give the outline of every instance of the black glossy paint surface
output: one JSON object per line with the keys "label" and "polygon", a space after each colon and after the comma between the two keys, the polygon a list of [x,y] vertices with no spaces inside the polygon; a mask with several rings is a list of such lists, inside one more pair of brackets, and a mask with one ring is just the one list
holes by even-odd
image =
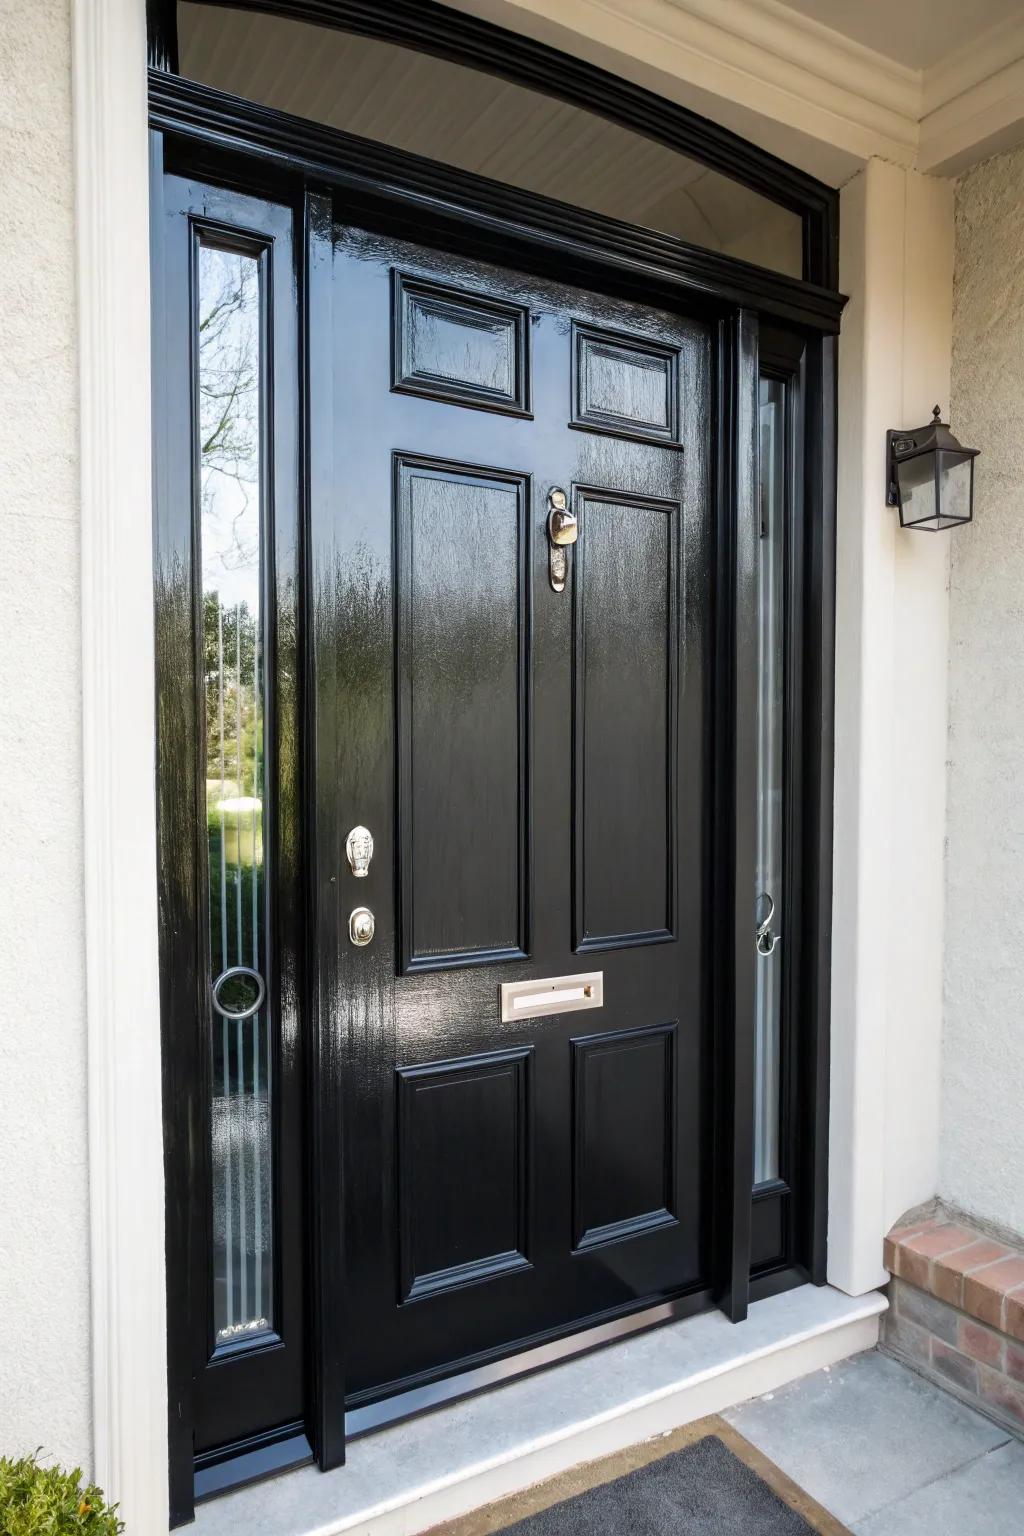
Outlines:
{"label": "black glossy paint surface", "polygon": [[[334,536],[314,546],[313,584],[338,670],[317,701],[341,722],[332,812],[343,831],[360,821],[372,829],[377,850],[366,880],[339,869],[341,922],[353,904],[370,905],[378,921],[373,944],[358,950],[340,933],[337,953],[344,1082],[345,1264],[336,1263],[337,1303],[347,1316],[346,1387],[350,1406],[613,1310],[672,1297],[706,1280],[704,920],[707,725],[704,700],[709,588],[711,334],[703,324],[348,229],[338,222],[333,293]],[[662,405],[662,424],[679,422],[679,445],[574,428],[573,320],[636,345],[602,358],[601,404],[625,417],[648,411],[670,376],[679,394]],[[603,1010],[501,1024],[499,983],[598,968],[606,974]],[[393,387],[396,273],[417,292],[439,284],[447,297],[442,326],[420,329],[416,394]],[[494,327],[476,321],[486,311],[529,315],[503,379],[528,375],[530,416],[454,392],[494,378]],[[581,519],[565,592],[548,583],[547,496],[561,486]],[[587,917],[585,954],[575,944],[574,905]],[[421,386],[438,375],[434,399]]]}
{"label": "black glossy paint surface", "polygon": [[400,454],[395,459],[398,614],[396,647],[400,844],[398,872],[403,941],[403,970],[461,964],[499,953],[523,954],[526,882],[526,719],[522,684],[528,665],[528,612],[524,576],[529,488],[527,476],[510,472],[480,475],[473,466]]}
{"label": "black glossy paint surface", "polygon": [[[165,1055],[171,1484],[173,1520],[191,1514],[194,1434],[216,1447],[195,1460],[229,1486],[290,1434],[303,1455],[292,1390],[263,1391],[229,1371],[225,1415],[207,1415],[195,1386],[206,1368],[205,1035],[197,993],[194,749],[189,593],[188,324],[180,245],[160,195],[163,166],[275,197],[304,217],[305,255],[276,247],[278,485],[280,702],[284,720],[280,868],[288,895],[278,911],[287,1094],[280,1130],[287,1243],[309,1273],[307,1324],[301,1415],[321,1467],[344,1460],[345,1377],[405,1313],[452,1301],[479,1334],[518,1281],[540,1281],[495,1345],[420,1370],[427,1386],[382,1402],[380,1385],[349,1394],[352,1432],[569,1350],[584,1307],[598,1306],[602,1330],[695,1311],[715,1300],[742,1317],[750,1263],[782,1257],[761,1211],[750,1212],[749,913],[743,894],[752,802],[749,656],[751,476],[745,410],[755,397],[759,310],[806,326],[796,345],[807,408],[806,564],[793,573],[794,653],[806,664],[792,710],[789,803],[799,809],[789,953],[804,945],[793,983],[792,1088],[784,1111],[795,1159],[782,1240],[789,1263],[750,1287],[754,1296],[825,1272],[835,448],[835,338],[841,297],[379,147],[151,71],[152,158],[161,848],[161,948]],[[518,932],[528,960],[450,949],[418,961],[405,951],[397,861],[409,819],[399,820],[403,711],[397,669],[401,592],[396,454],[527,481],[521,640]],[[678,502],[676,727],[674,889],[669,942],[576,956],[580,914],[580,693],[574,635],[587,606],[547,588],[543,498],[550,483],[626,506]],[[490,350],[462,370],[450,346],[405,351],[335,272],[336,216],[347,225],[376,224],[396,238],[365,237],[353,260],[423,287],[445,312],[449,295],[491,327]],[[560,336],[571,322],[637,350],[678,355],[680,420],[668,433],[648,382],[598,369],[599,391],[565,388]],[[606,1010],[515,1028],[497,1024],[497,979],[610,966],[625,966]],[[576,1074],[591,1036],[667,1036],[629,1060],[630,1097],[644,1100],[644,1131],[613,1180],[585,1148],[597,1139],[607,1161],[634,1124]],[[835,286],[835,197],[729,137],[723,169],[750,164],[807,215],[807,273]],[[633,1261],[666,1218],[692,1231],[704,1287],[679,1296]],[[336,3],[375,30],[434,16],[421,39],[447,53],[483,23],[412,0],[386,8]],[[678,128],[666,103],[571,60],[577,85],[623,121]],[[261,246],[281,212],[195,186],[195,203]],[[389,827],[369,881],[348,878],[343,835],[357,818]],[[371,890],[374,909],[385,892],[384,959],[347,945],[347,911]],[[677,1014],[652,1011],[639,970],[657,949],[676,956]],[[452,1115],[402,1115],[401,1086],[449,1079]],[[503,1197],[481,1212],[479,1166],[465,1150],[484,1123],[490,1188],[504,1168]],[[533,43],[502,57],[543,79],[550,52]],[[393,418],[389,384],[420,396],[405,403],[428,416]],[[565,1270],[564,1253],[593,1239],[592,1265]],[[462,252],[446,259],[398,243],[399,236]],[[532,270],[536,278],[501,275],[470,258]],[[391,443],[386,487],[379,481],[379,440]],[[562,651],[573,657],[569,672],[536,661]],[[362,335],[381,342],[380,353],[345,350]],[[681,496],[665,461],[685,457]],[[302,308],[297,347],[287,337],[297,298]],[[702,302],[708,327],[677,318]],[[452,1122],[460,1132],[438,1149],[436,1130]],[[588,285],[618,294],[621,302],[579,292]],[[509,1360],[529,1331],[532,1353]],[[470,830],[487,853],[489,825]],[[379,1236],[383,1268],[366,1259]],[[301,509],[293,504],[296,446]]]}
{"label": "black glossy paint surface", "polygon": [[678,541],[679,503],[588,486],[579,488],[574,502],[587,537],[579,545],[576,563],[572,672],[575,707],[574,727],[575,941],[579,949],[597,949],[673,938],[676,850],[677,763]]}
{"label": "black glossy paint surface", "polygon": [[[189,1511],[192,1456],[304,1418],[307,1393],[306,1338],[304,1056],[299,1014],[302,975],[298,560],[300,488],[299,314],[293,213],[285,206],[168,176],[155,203],[154,364],[159,420],[156,453],[156,629],[162,1009],[168,1262],[169,1412],[172,1453],[172,1516]],[[200,243],[256,256],[261,267],[259,394],[265,446],[260,455],[260,574],[266,658],[265,784],[261,784],[271,889],[264,969],[272,1033],[267,1052],[274,1085],[270,1204],[274,1223],[272,1325],[254,1337],[218,1343],[214,1316],[213,1169],[214,1044],[222,1029],[211,1002],[206,838],[208,729],[204,699],[203,597],[196,523],[202,502],[197,376],[201,348],[198,273]],[[238,1161],[251,1156],[243,1126],[232,1154]],[[226,349],[227,398],[240,387]]]}
{"label": "black glossy paint surface", "polygon": [[[677,1221],[675,1146],[678,1110],[674,1063],[678,1026],[673,1024],[645,1029],[606,1032],[572,1042],[573,1142],[573,1246],[577,1251],[605,1244],[614,1244]],[[630,1105],[643,1105],[643,1115],[627,1113]]]}
{"label": "black glossy paint surface", "polygon": [[[421,239],[428,224],[454,246],[470,243],[481,257],[542,266],[546,274],[559,281],[570,262],[582,281],[620,286],[641,303],[674,305],[683,288],[714,302],[756,305],[761,312],[829,334],[837,333],[844,300],[830,287],[821,287],[651,231],[389,147],[293,115],[258,106],[196,82],[150,70],[150,126],[204,142],[217,160],[225,146],[232,147],[222,164],[230,177],[233,150],[256,156],[268,172],[290,175],[298,169],[343,191],[352,218],[380,224],[402,238]],[[820,227],[830,250],[829,214]],[[836,194],[828,189],[828,206],[834,205]],[[669,104],[658,103],[659,119]]]}

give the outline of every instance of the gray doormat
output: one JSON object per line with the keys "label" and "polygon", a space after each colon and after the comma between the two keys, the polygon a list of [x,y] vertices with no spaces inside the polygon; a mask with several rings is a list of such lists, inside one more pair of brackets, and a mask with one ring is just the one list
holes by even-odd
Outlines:
{"label": "gray doormat", "polygon": [[714,1434],[689,1446],[505,1528],[508,1536],[623,1536],[777,1536],[809,1536],[815,1528],[785,1502]]}
{"label": "gray doormat", "polygon": [[581,1463],[566,1472],[433,1529],[434,1536],[662,1536],[851,1536],[843,1525],[717,1414],[591,1462]]}

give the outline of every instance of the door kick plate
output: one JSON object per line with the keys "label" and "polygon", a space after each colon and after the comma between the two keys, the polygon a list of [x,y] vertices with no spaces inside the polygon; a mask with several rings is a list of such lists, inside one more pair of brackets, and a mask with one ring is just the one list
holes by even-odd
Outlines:
{"label": "door kick plate", "polygon": [[603,971],[594,972],[500,984],[501,1022],[506,1023],[522,1019],[586,1009],[603,1007]]}

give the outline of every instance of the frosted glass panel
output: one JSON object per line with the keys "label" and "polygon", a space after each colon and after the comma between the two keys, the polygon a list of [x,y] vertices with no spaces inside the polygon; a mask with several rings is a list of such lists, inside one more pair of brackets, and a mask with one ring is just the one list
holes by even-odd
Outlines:
{"label": "frosted glass panel", "polygon": [[202,244],[198,260],[198,417],[201,509],[200,524],[206,772],[205,777],[210,963],[213,1008],[212,1097],[212,1180],[214,1323],[218,1346],[272,1327],[271,1080],[270,1017],[263,995],[266,939],[263,545],[261,494],[261,277],[259,257]]}
{"label": "frosted glass panel", "polygon": [[[782,908],[783,816],[785,461],[786,383],[763,377],[760,383],[760,529],[758,579],[758,663],[757,760],[758,794],[756,884],[756,922],[765,923],[774,908],[773,921],[762,948],[780,933]],[[758,952],[756,978],[756,1075],[754,1184],[779,1177],[779,1151],[782,946],[781,939],[769,953]]]}

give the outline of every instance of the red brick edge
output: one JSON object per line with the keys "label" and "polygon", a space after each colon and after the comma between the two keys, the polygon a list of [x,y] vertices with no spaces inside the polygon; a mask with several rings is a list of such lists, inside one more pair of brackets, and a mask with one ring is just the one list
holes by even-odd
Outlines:
{"label": "red brick edge", "polygon": [[938,1217],[892,1229],[884,1243],[884,1263],[890,1273],[1016,1340],[1024,1342],[1024,1252],[989,1238],[969,1227]]}

